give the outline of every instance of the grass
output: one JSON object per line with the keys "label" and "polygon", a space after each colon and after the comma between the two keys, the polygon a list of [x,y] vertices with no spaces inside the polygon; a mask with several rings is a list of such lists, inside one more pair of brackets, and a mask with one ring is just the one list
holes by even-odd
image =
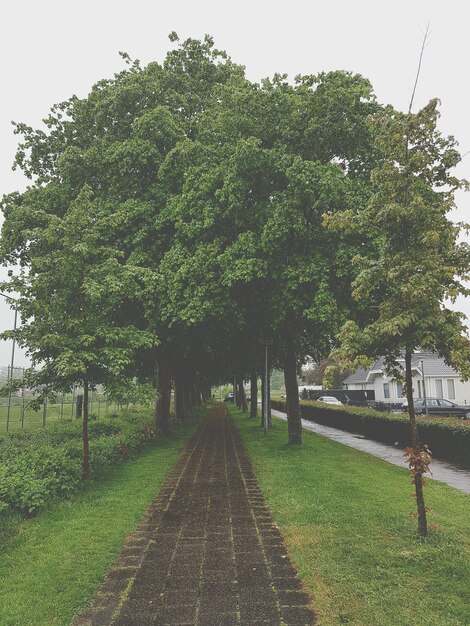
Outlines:
{"label": "grass", "polygon": [[360,626],[470,626],[470,497],[446,485],[430,480],[425,492],[427,504],[432,510],[428,520],[435,525],[426,541],[422,543],[417,535],[412,486],[407,471],[312,433],[304,432],[302,448],[287,447],[287,424],[275,419],[273,428],[266,437],[256,422],[230,407],[274,516],[282,530],[301,577],[313,598],[313,605],[319,613],[321,626],[355,625]]}
{"label": "grass", "polygon": [[193,430],[193,426],[185,429],[177,428],[168,440],[160,441],[148,448],[136,459],[108,472],[103,479],[90,485],[72,500],[54,504],[36,518],[25,520],[14,514],[0,518],[0,544],[2,548],[0,556],[0,626],[68,626],[74,617],[91,600],[103,579],[107,570],[119,552],[126,536],[137,524],[143,512],[152,500],[170,469],[174,464],[183,445]]}

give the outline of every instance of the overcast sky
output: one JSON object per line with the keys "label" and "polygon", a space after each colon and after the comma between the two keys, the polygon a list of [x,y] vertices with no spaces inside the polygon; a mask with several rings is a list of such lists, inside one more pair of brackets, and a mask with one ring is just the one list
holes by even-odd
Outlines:
{"label": "overcast sky", "polygon": [[[0,7],[2,76],[2,95],[0,99],[0,194],[24,189],[26,184],[20,172],[11,172],[17,141],[12,132],[11,120],[23,121],[37,128],[52,104],[68,98],[73,94],[84,98],[97,80],[111,76],[124,67],[117,51],[125,51],[145,64],[153,60],[161,61],[171,45],[167,36],[174,29],[182,39],[189,37],[202,38],[206,32],[214,36],[217,47],[225,49],[236,62],[245,65],[248,78],[255,80],[280,72],[292,76],[341,69],[360,73],[370,79],[380,102],[390,103],[402,111],[408,108],[424,31],[429,21],[431,29],[415,100],[414,111],[435,96],[441,99],[441,130],[458,138],[462,155],[470,150],[469,100],[470,6],[465,0],[396,0],[392,3],[378,0],[337,0],[332,3],[293,0],[278,3],[262,0],[227,2],[205,0],[176,2],[103,0],[72,2],[65,0],[18,0],[14,2],[2,2]],[[468,221],[469,194],[459,194],[456,219]],[[0,298],[0,330],[12,326],[13,314]],[[10,361],[11,346],[3,342],[0,346],[0,367]],[[457,174],[470,180],[470,153],[462,162]],[[470,303],[461,301],[457,307],[470,315]],[[21,366],[25,359],[18,353],[16,363]]]}

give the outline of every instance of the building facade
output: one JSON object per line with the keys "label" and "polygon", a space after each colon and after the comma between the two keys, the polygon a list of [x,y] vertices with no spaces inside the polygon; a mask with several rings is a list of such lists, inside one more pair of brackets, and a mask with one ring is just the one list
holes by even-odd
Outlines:
{"label": "building facade", "polygon": [[[444,398],[462,405],[470,403],[470,382],[461,380],[457,372],[449,366],[438,355],[425,351],[414,353],[412,358],[413,398],[422,398],[425,393],[427,397]],[[384,359],[380,358],[374,362],[369,370],[359,369],[344,380],[345,389],[359,389],[373,390],[375,394],[375,400],[379,402],[398,403],[405,401],[403,383],[395,380],[386,374],[384,364]],[[399,360],[404,369],[404,359]]]}

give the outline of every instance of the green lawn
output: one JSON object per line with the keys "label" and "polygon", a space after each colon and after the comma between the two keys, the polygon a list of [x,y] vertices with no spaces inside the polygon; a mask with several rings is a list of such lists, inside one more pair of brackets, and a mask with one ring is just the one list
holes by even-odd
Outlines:
{"label": "green lawn", "polygon": [[433,510],[428,519],[434,526],[426,542],[422,543],[417,536],[412,485],[406,471],[375,458],[305,431],[303,447],[290,449],[287,445],[287,424],[275,419],[273,428],[266,437],[254,421],[230,406],[275,518],[283,532],[300,575],[313,597],[313,605],[320,614],[322,626],[346,624],[361,626],[470,626],[470,497],[441,483],[430,481],[425,491],[428,506]]}
{"label": "green lawn", "polygon": [[[36,518],[25,520],[13,515],[0,518],[0,626],[68,626],[76,614],[87,605],[102,581],[107,570],[118,554],[126,536],[135,526],[158,490],[170,468],[174,465],[179,452],[193,430],[192,426],[185,429],[179,428],[169,440],[160,442],[147,449],[138,458],[111,471],[100,481],[90,485],[72,500],[55,503]],[[192,424],[196,425],[197,419],[192,419]]]}

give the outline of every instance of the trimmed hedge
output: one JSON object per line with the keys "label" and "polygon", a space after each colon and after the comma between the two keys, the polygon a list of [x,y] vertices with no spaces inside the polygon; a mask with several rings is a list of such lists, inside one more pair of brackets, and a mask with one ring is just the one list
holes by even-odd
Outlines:
{"label": "trimmed hedge", "polygon": [[[363,435],[369,438],[389,444],[407,448],[411,443],[409,422],[407,414],[385,413],[362,407],[350,407],[328,406],[322,403],[311,401],[301,401],[300,406],[302,418],[328,426]],[[428,446],[434,457],[440,458],[470,466],[470,424],[454,418],[439,418],[417,417],[417,423],[420,441]],[[286,402],[272,400],[272,407],[280,411],[286,412]]]}
{"label": "trimmed hedge", "polygon": [[[82,446],[81,435],[82,421],[58,422],[41,431],[28,431],[0,436],[0,512],[11,509],[30,515],[41,509],[52,499],[69,497],[83,485],[81,474]],[[107,468],[117,464],[133,456],[150,440],[154,438],[153,419],[151,412],[126,415],[118,418],[105,418],[90,422],[89,429],[90,443],[90,464],[92,477],[96,478]]]}

